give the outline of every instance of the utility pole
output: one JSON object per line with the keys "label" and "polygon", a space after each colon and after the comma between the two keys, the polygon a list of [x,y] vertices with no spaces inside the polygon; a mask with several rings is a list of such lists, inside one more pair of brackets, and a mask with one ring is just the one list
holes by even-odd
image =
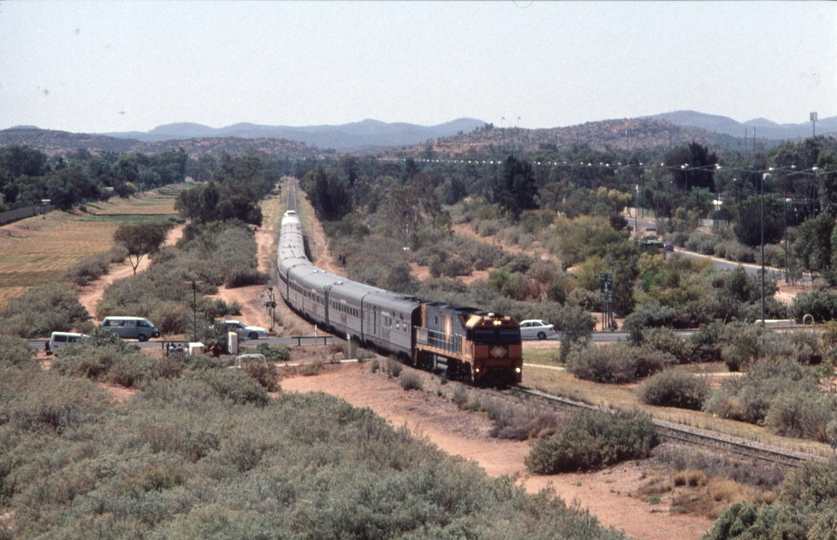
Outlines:
{"label": "utility pole", "polygon": [[812,122],[813,130],[813,136],[815,139],[816,135],[816,131],[815,128],[818,117],[818,116],[817,112],[811,112],[810,115],[810,121]]}

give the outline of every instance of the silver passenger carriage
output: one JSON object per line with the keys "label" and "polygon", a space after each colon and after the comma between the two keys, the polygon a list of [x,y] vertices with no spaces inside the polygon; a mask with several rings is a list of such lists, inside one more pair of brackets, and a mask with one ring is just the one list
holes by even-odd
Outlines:
{"label": "silver passenger carriage", "polygon": [[412,360],[412,354],[415,336],[414,327],[420,325],[421,309],[421,303],[418,299],[380,289],[365,296],[363,301],[364,333],[364,340],[377,347],[408,357]]}

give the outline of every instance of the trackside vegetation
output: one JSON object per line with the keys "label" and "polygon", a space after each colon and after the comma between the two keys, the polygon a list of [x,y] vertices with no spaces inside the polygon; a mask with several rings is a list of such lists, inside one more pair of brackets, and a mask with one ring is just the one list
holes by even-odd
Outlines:
{"label": "trackside vegetation", "polygon": [[[166,335],[183,333],[194,329],[193,297],[197,297],[196,309],[202,322],[200,333],[217,318],[237,312],[238,308],[219,299],[209,299],[206,295],[217,294],[218,286],[234,287],[266,283],[269,276],[257,270],[256,254],[257,248],[252,229],[237,220],[201,225],[186,225],[181,239],[174,246],[164,247],[152,256],[152,265],[145,271],[131,277],[116,281],[107,287],[96,312],[97,318],[128,313],[149,318]],[[193,281],[195,288],[194,294],[192,288]]]}
{"label": "trackside vegetation", "polygon": [[[554,538],[557,532],[564,538],[606,540],[627,538],[621,533],[598,526],[595,516],[565,503],[549,490],[529,496],[508,477],[492,479],[473,463],[448,456],[426,442],[415,438],[405,429],[395,429],[367,409],[357,409],[327,394],[279,394],[269,399],[264,388],[241,370],[230,369],[208,358],[183,365],[180,374],[142,374],[142,389],[128,400],[118,404],[98,384],[72,375],[64,369],[42,370],[30,357],[25,344],[5,337],[0,356],[0,538],[218,538],[300,539],[405,538]],[[106,342],[108,354],[130,356],[132,351],[118,351]],[[81,347],[98,347],[93,339]]]}
{"label": "trackside vegetation", "polygon": [[650,416],[642,413],[618,412],[613,414],[592,410],[583,410],[571,416],[567,422],[558,426],[554,434],[546,438],[538,439],[525,461],[527,468],[534,473],[551,474],[596,469],[631,459],[641,459],[649,456],[652,448],[659,443],[659,438]]}
{"label": "trackside vegetation", "polygon": [[828,464],[807,464],[800,468],[787,474],[780,494],[781,504],[757,506],[747,500],[732,505],[716,522],[708,533],[704,536],[704,540],[739,540],[763,538],[777,538],[815,540],[829,540],[834,538],[837,528],[837,466],[833,460]]}

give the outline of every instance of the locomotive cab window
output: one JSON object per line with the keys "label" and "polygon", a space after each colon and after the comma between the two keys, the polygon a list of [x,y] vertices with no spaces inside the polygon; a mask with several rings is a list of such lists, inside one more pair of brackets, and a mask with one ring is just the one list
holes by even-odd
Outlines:
{"label": "locomotive cab window", "polygon": [[474,329],[472,335],[472,340],[476,343],[490,343],[496,341],[495,332],[493,329]]}
{"label": "locomotive cab window", "polygon": [[521,341],[521,336],[519,330],[511,328],[513,329],[499,329],[499,341],[505,343],[512,343]]}

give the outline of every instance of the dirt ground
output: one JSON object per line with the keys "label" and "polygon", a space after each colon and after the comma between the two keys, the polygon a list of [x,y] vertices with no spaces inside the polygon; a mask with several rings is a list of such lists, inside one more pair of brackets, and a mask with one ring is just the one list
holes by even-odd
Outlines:
{"label": "dirt ground", "polygon": [[514,475],[527,491],[536,492],[551,485],[566,503],[576,502],[596,516],[605,525],[622,530],[632,537],[650,540],[697,540],[711,527],[712,521],[703,517],[671,515],[664,498],[659,504],[652,505],[640,499],[636,490],[646,481],[647,465],[642,462],[631,462],[596,473],[547,476],[530,475],[525,469],[524,460],[530,449],[529,443],[489,438],[490,422],[485,416],[460,411],[452,402],[428,393],[403,390],[398,381],[381,372],[373,374],[368,364],[350,364],[341,366],[329,366],[321,374],[309,377],[294,375],[281,380],[282,390],[288,392],[325,392],[337,396],[358,407],[368,407],[395,427],[406,425],[413,433],[428,440],[447,453],[474,461],[491,476]]}

